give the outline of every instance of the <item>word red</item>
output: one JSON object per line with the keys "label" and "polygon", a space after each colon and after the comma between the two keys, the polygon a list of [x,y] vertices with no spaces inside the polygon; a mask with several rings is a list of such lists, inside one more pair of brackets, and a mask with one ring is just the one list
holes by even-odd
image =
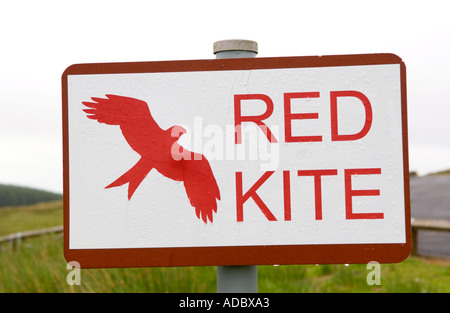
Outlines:
{"label": "word red", "polygon": [[[384,213],[357,213],[353,212],[353,197],[360,196],[380,196],[380,189],[358,190],[352,189],[352,175],[372,175],[381,174],[381,168],[360,168],[358,169],[344,169],[345,197],[345,213],[346,219],[384,219]],[[243,212],[245,203],[251,198],[257,205],[262,212],[269,221],[277,221],[277,219],[268,207],[257,193],[258,189],[270,178],[274,171],[266,171],[245,193],[243,190],[243,181],[242,172],[236,172],[235,176],[236,180],[236,196],[237,218],[237,222],[243,222],[244,218]],[[314,176],[315,215],[315,220],[322,220],[322,179],[326,176],[334,176],[338,175],[338,169],[316,169],[312,170],[297,170],[297,176]],[[284,170],[283,175],[284,216],[285,221],[291,221],[291,191],[290,180],[291,172]]]}
{"label": "word red", "polygon": [[[369,132],[372,122],[372,108],[369,100],[362,92],[349,90],[347,91],[330,91],[331,141],[344,141],[357,140],[362,138]],[[239,94],[234,96],[235,143],[240,144],[242,139],[241,126],[243,122],[250,122],[254,123],[260,128],[271,143],[277,143],[278,140],[263,121],[270,117],[274,110],[274,105],[272,100],[269,96],[262,94]],[[284,120],[285,142],[321,142],[323,137],[319,135],[309,136],[292,136],[292,120],[319,119],[319,113],[293,113],[291,109],[291,99],[299,99],[320,98],[320,92],[295,92],[293,93],[284,93]],[[354,134],[339,134],[338,128],[338,98],[343,97],[354,97],[360,100],[365,110],[365,119],[363,127],[360,131]],[[266,110],[262,115],[242,116],[241,111],[242,100],[258,100],[263,101],[266,105]]]}

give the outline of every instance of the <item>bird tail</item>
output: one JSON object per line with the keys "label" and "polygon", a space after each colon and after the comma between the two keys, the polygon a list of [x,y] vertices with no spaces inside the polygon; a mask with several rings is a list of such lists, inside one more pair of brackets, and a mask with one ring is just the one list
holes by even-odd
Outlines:
{"label": "bird tail", "polygon": [[128,199],[130,200],[135,191],[143,180],[151,170],[153,167],[147,159],[141,158],[136,164],[116,180],[104,188],[117,187],[128,183]]}

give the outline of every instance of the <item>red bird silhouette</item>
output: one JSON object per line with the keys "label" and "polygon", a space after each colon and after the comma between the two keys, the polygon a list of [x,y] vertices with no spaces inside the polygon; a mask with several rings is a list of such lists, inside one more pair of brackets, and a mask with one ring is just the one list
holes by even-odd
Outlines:
{"label": "red bird silhouette", "polygon": [[138,99],[115,95],[106,95],[107,99],[92,97],[92,102],[82,102],[88,109],[83,110],[89,118],[108,125],[119,125],[123,135],[131,148],[141,156],[140,160],[124,174],[105,188],[117,187],[128,183],[128,199],[130,200],[137,188],[151,170],[155,169],[164,176],[176,181],[183,181],[190,204],[195,208],[196,216],[207,224],[207,220],[213,221],[213,212],[217,212],[217,204],[216,199],[220,201],[220,192],[208,161],[202,154],[194,153],[180,146],[177,142],[180,136],[187,132],[182,126],[173,126],[166,130],[161,129],[152,117],[147,103]]}

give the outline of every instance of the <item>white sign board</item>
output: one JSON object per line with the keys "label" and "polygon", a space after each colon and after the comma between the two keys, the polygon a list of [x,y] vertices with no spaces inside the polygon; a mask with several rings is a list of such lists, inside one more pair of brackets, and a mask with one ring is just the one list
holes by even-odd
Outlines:
{"label": "white sign board", "polygon": [[[65,104],[65,164],[66,226],[68,230],[66,253],[112,251],[122,256],[128,251],[154,256],[149,260],[123,263],[117,260],[103,266],[261,264],[280,263],[314,263],[312,257],[298,257],[306,249],[329,249],[327,256],[314,258],[315,263],[365,262],[361,248],[388,252],[396,259],[406,258],[409,249],[409,195],[407,157],[405,80],[404,65],[398,57],[391,55],[368,55],[303,58],[280,58],[245,60],[216,60],[142,63],[98,65],[76,65],[68,68],[63,77]],[[235,249],[230,260],[221,261],[216,255],[221,247],[260,248],[288,249],[296,258],[283,256],[277,263],[273,257],[243,256],[241,261]],[[165,253],[196,248],[204,257],[199,261],[167,261]],[[353,256],[346,251],[351,247],[357,247]],[[332,258],[329,253],[349,255]],[[163,257],[155,251],[164,251]],[[390,259],[383,255],[381,261]]]}

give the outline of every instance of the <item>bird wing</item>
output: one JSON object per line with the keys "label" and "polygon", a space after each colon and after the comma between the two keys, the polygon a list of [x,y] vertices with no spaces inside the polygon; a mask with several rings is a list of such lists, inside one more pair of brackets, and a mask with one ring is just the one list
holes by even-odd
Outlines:
{"label": "bird wing", "polygon": [[183,180],[187,195],[191,204],[195,209],[197,217],[202,219],[206,224],[208,219],[212,222],[213,220],[213,212],[217,213],[217,204],[216,200],[220,200],[220,192],[215,178],[210,165],[206,157],[201,154],[194,153],[185,150],[185,155],[189,154],[192,156],[187,159],[185,158],[181,160],[183,167]]}
{"label": "bird wing", "polygon": [[100,98],[94,97],[90,98],[95,102],[81,102],[90,109],[84,109],[83,111],[87,113],[88,118],[97,120],[100,123],[104,123],[110,125],[120,125],[125,124],[130,121],[134,121],[143,119],[153,124],[153,126],[159,127],[152,117],[150,111],[146,102],[135,98],[115,95],[106,95],[107,98]]}
{"label": "bird wing", "polygon": [[106,98],[91,97],[93,102],[81,102],[88,108],[83,110],[87,115],[88,118],[96,120],[100,123],[104,123],[108,125],[119,125],[125,138],[133,149],[142,155],[148,155],[152,153],[151,145],[147,144],[152,140],[162,135],[163,131],[152,117],[148,106],[146,102],[135,98],[115,95],[106,95]]}

